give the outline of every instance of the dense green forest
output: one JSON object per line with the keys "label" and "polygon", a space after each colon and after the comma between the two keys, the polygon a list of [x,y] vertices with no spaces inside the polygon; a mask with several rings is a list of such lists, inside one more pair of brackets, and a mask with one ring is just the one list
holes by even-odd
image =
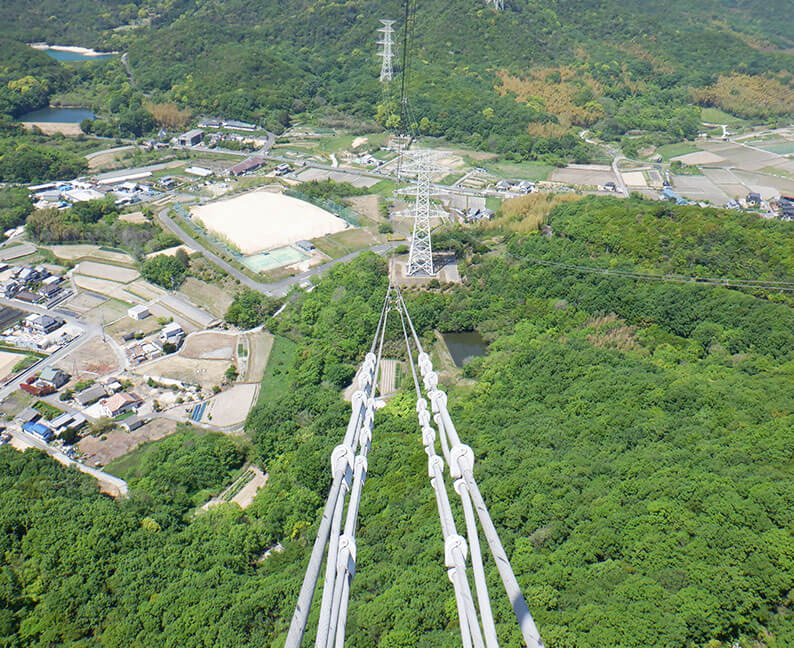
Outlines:
{"label": "dense green forest", "polygon": [[[794,224],[765,222],[734,213],[602,198],[589,198],[557,206],[548,218],[552,236],[452,230],[436,241],[459,252],[464,284],[405,296],[428,349],[434,345],[433,331],[479,330],[489,342],[488,356],[471,361],[450,389],[450,405],[460,434],[476,451],[478,480],[545,641],[551,648],[595,648],[786,647],[794,644],[794,451],[791,445],[794,313],[785,297],[716,287],[650,282],[543,267],[536,258],[578,265],[794,281],[790,249]],[[310,294],[299,294],[268,326],[277,337],[262,396],[246,422],[253,446],[241,449],[226,438],[182,430],[121,475],[131,483],[132,497],[116,503],[98,494],[93,481],[37,455],[0,448],[0,540],[5,548],[0,561],[0,646],[281,646],[330,480],[328,454],[344,433],[349,407],[339,396],[370,343],[387,283],[385,261],[368,253],[330,271]],[[358,568],[352,591],[348,645],[358,648],[451,648],[459,644],[454,598],[443,569],[443,547],[411,397],[406,391],[378,412],[358,535]],[[190,511],[229,480],[245,453],[268,469],[269,482],[245,513],[230,505],[196,517]],[[399,355],[400,325],[393,321],[387,332],[386,354]],[[511,613],[503,600],[494,613],[510,637]],[[237,314],[270,307],[240,296]],[[496,569],[488,564],[488,575],[496,588]],[[284,550],[261,556],[279,542]],[[292,353],[277,352],[291,340]]]}
{"label": "dense green forest", "polygon": [[[694,137],[700,129],[699,106],[715,106],[742,117],[772,123],[792,116],[794,8],[788,0],[741,2],[713,0],[696,4],[683,0],[660,3],[580,0],[570,1],[509,0],[503,13],[490,9],[483,0],[429,0],[417,3],[407,78],[410,112],[400,109],[398,80],[385,88],[378,80],[379,59],[374,55],[378,18],[403,16],[403,2],[358,0],[343,3],[193,0],[130,2],[83,0],[66,4],[42,0],[30,4],[15,0],[4,7],[5,22],[0,28],[0,52],[7,61],[0,68],[0,111],[15,116],[56,96],[86,103],[103,116],[90,130],[104,136],[138,137],[160,126],[145,105],[148,100],[206,114],[258,121],[279,134],[293,119],[311,116],[325,124],[345,124],[363,130],[385,127],[438,136],[517,159],[537,159],[556,164],[591,160],[594,151],[576,135],[584,127],[612,142],[644,134],[654,144]],[[132,78],[128,77],[118,57],[109,61],[75,65],[55,64],[39,51],[25,55],[22,40],[64,42],[127,52]],[[398,33],[396,66],[401,67],[402,33]]]}

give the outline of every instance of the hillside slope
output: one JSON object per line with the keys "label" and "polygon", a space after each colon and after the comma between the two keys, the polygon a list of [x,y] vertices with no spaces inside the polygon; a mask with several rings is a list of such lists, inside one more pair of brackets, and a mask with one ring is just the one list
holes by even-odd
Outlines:
{"label": "hillside slope", "polygon": [[[586,150],[563,138],[582,126],[615,141],[628,132],[653,133],[657,140],[694,136],[701,125],[694,103],[716,106],[744,117],[767,120],[791,116],[794,60],[794,6],[786,0],[739,2],[732,0],[710,0],[696,4],[683,0],[662,3],[603,1],[511,0],[504,12],[495,12],[479,0],[428,0],[417,3],[408,89],[418,130],[500,152],[511,152],[521,157],[549,157],[552,161],[586,158]],[[202,112],[247,119],[265,119],[276,130],[305,109],[320,115],[341,111],[362,121],[394,124],[401,113],[396,102],[397,84],[385,90],[379,82],[375,40],[378,18],[393,17],[401,31],[402,2],[357,0],[343,3],[219,0],[131,3],[84,0],[63,6],[54,2],[5,3],[3,33],[20,40],[50,40],[127,50],[137,83],[157,100],[174,101]],[[749,88],[774,98],[766,106],[750,100]]]}

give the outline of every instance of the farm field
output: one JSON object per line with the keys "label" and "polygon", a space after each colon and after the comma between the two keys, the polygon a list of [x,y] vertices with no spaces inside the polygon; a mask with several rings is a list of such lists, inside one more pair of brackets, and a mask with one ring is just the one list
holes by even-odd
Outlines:
{"label": "farm field", "polygon": [[344,230],[347,226],[344,220],[314,205],[288,196],[262,191],[256,191],[229,199],[191,208],[194,216],[210,231],[230,242],[244,254],[254,254],[263,250],[286,246],[303,239],[311,239]]}

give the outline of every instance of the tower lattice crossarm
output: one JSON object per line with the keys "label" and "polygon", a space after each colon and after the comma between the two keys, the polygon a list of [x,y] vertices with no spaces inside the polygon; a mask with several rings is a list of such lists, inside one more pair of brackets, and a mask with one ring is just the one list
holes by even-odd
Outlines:
{"label": "tower lattice crossarm", "polygon": [[393,25],[395,21],[391,20],[379,20],[384,26],[377,31],[383,36],[377,43],[382,46],[381,50],[378,52],[378,56],[382,58],[380,77],[380,82],[387,82],[392,80],[393,76],[392,60],[395,55],[393,41]]}

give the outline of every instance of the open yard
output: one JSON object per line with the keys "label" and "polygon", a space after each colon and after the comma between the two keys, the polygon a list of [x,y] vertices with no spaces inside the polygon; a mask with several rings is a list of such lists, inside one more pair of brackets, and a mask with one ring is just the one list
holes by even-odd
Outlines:
{"label": "open yard", "polygon": [[13,369],[16,364],[25,359],[26,354],[22,354],[2,351],[0,351],[0,380],[4,379],[11,374]]}
{"label": "open yard", "polygon": [[72,376],[72,382],[83,379],[107,375],[119,369],[119,359],[111,346],[106,342],[102,342],[101,338],[95,338],[57,362],[55,366],[61,369]]}
{"label": "open yard", "polygon": [[258,385],[253,383],[236,385],[212,398],[203,416],[202,421],[223,428],[227,428],[240,425],[244,422],[256,396]]}
{"label": "open yard", "polygon": [[347,226],[344,220],[314,205],[285,195],[262,191],[255,191],[232,198],[192,208],[193,216],[210,231],[230,242],[244,254],[252,254],[264,250],[288,245],[302,239],[310,239],[345,230]]}
{"label": "open yard", "polygon": [[238,336],[234,334],[227,334],[216,332],[200,332],[189,336],[186,340],[179,354],[186,358],[198,359],[225,360],[232,360],[235,354],[235,348],[237,344]]}
{"label": "open yard", "polygon": [[134,374],[179,380],[191,384],[195,384],[205,387],[211,387],[215,385],[219,385],[223,382],[225,372],[231,363],[229,360],[202,360],[184,357],[174,354],[144,364],[134,369]]}

